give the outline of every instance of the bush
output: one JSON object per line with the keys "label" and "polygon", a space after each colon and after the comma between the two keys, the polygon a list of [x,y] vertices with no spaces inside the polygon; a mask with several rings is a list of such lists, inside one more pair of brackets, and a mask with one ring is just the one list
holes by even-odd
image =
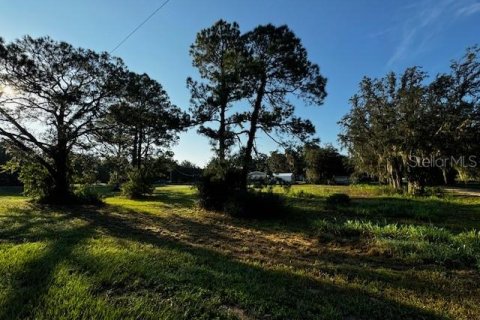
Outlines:
{"label": "bush", "polygon": [[154,189],[153,183],[148,173],[145,169],[134,169],[127,174],[128,178],[127,182],[126,182],[121,186],[122,194],[127,197],[132,199],[141,197],[148,194],[152,194]]}
{"label": "bush", "polygon": [[3,166],[3,170],[12,172],[18,172],[18,178],[23,185],[24,195],[25,195],[41,202],[49,198],[52,194],[52,187],[54,183],[47,170],[43,167],[34,162],[27,159],[21,161],[13,159]]}
{"label": "bush", "polygon": [[235,168],[225,163],[221,164],[217,162],[212,162],[206,169],[203,175],[197,184],[197,188],[199,192],[199,204],[203,209],[220,211],[233,216],[251,218],[264,218],[278,216],[285,211],[284,200],[282,196],[268,192],[256,191],[252,190],[246,191],[241,189],[241,170]]}
{"label": "bush", "polygon": [[342,206],[350,205],[351,199],[347,194],[340,193],[336,193],[327,197],[326,200],[327,206],[331,207]]}
{"label": "bush", "polygon": [[74,195],[77,202],[81,204],[91,204],[98,205],[103,203],[100,195],[91,185],[85,184],[80,186],[75,190]]}
{"label": "bush", "polygon": [[196,184],[197,190],[198,188],[199,199],[198,203],[200,207],[209,210],[223,211],[226,203],[231,196],[241,191],[241,170],[237,169],[227,162],[222,162],[213,160],[204,171],[203,175]]}
{"label": "bush", "polygon": [[287,212],[287,209],[284,198],[280,195],[269,192],[252,191],[238,193],[229,198],[226,203],[224,209],[225,213],[235,217],[250,218],[263,219],[279,217]]}
{"label": "bush", "polygon": [[429,196],[441,197],[445,196],[445,191],[443,188],[439,187],[425,187],[423,193],[421,194],[422,196],[431,197]]}

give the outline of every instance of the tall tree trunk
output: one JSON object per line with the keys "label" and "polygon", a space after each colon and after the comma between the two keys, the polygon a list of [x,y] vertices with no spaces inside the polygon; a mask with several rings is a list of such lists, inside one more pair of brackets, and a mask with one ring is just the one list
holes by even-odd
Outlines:
{"label": "tall tree trunk", "polygon": [[50,174],[53,181],[53,186],[50,188],[47,201],[54,203],[67,203],[71,201],[73,197],[69,179],[69,167],[68,162],[69,154],[69,150],[67,146],[67,138],[65,126],[65,107],[63,106],[59,109],[59,113],[56,118],[57,122],[57,144],[53,152],[54,170]]}
{"label": "tall tree trunk", "polygon": [[224,162],[226,155],[225,156],[226,150],[226,121],[225,117],[226,107],[226,103],[222,102],[221,106],[220,107],[220,124],[218,132],[219,138],[219,144],[218,155],[221,162],[222,163]]}
{"label": "tall tree trunk", "polygon": [[221,76],[221,86],[219,94],[220,118],[220,123],[218,133],[219,143],[218,156],[221,164],[223,164],[226,157],[226,114],[228,103],[228,98],[229,94],[227,89],[227,85],[225,81],[225,77],[223,63],[222,61]]}
{"label": "tall tree trunk", "polygon": [[445,186],[446,185],[451,185],[455,183],[455,176],[454,172],[451,171],[455,170],[450,167],[442,167],[442,174]]}
{"label": "tall tree trunk", "polygon": [[54,159],[55,171],[51,173],[53,182],[53,185],[49,192],[47,201],[55,203],[67,203],[72,200],[72,193],[69,178],[68,157],[68,153],[65,146],[60,145],[57,150]]}
{"label": "tall tree trunk", "polygon": [[401,190],[402,188],[402,179],[403,177],[400,159],[396,158],[394,160],[394,170],[396,182],[396,188],[397,190]]}
{"label": "tall tree trunk", "polygon": [[133,142],[132,159],[132,166],[135,167],[137,166],[137,155],[138,135],[138,130],[136,130],[134,136]]}
{"label": "tall tree trunk", "polygon": [[402,187],[402,177],[400,169],[397,160],[389,160],[387,163],[387,170],[389,174],[389,178],[391,186],[395,189],[399,191]]}
{"label": "tall tree trunk", "polygon": [[444,183],[444,185],[448,185],[448,180],[447,169],[446,167],[442,167],[442,172]]}
{"label": "tall tree trunk", "polygon": [[71,201],[73,197],[69,178],[70,174],[69,170],[68,157],[69,151],[63,134],[59,134],[58,139],[57,145],[53,154],[54,167],[52,171],[49,171],[52,181],[52,186],[49,188],[46,201],[54,203],[67,203]]}
{"label": "tall tree trunk", "polygon": [[140,127],[138,139],[137,154],[137,168],[140,169],[142,164],[142,147],[144,135],[143,134],[143,129],[141,128]]}
{"label": "tall tree trunk", "polygon": [[256,99],[254,105],[254,109],[251,116],[250,124],[250,128],[248,134],[248,138],[244,156],[242,172],[241,179],[241,188],[246,191],[247,187],[247,183],[249,168],[251,164],[252,160],[252,154],[256,133],[258,122],[259,117],[262,105],[263,98],[265,94],[266,80],[264,76],[261,81],[260,85],[258,89]]}

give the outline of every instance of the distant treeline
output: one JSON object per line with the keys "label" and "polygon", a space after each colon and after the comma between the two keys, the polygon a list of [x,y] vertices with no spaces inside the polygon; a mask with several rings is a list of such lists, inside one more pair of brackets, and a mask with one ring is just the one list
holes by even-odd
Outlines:
{"label": "distant treeline", "polygon": [[450,72],[438,74],[432,81],[428,82],[428,74],[419,67],[408,68],[401,74],[389,73],[385,77],[377,79],[366,77],[360,82],[358,93],[351,98],[351,110],[340,122],[343,129],[340,139],[348,151],[357,173],[369,175],[398,189],[402,189],[404,180],[408,185],[408,192],[420,194],[425,186],[443,183],[450,184],[457,178],[464,181],[479,179],[480,175],[480,47],[468,48],[463,58],[450,64]]}

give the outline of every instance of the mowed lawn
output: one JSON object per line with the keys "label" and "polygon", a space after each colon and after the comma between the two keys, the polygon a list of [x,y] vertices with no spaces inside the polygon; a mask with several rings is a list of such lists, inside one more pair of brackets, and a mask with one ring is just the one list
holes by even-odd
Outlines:
{"label": "mowed lawn", "polygon": [[[278,187],[273,191],[285,193],[291,213],[274,220],[243,220],[197,209],[195,191],[189,186],[158,187],[153,196],[140,201],[128,200],[118,196],[106,197],[104,206],[51,207],[35,205],[20,195],[20,189],[1,188],[0,204],[0,319],[451,319],[480,319],[480,198],[470,197],[412,198],[389,194],[388,190],[373,186],[306,186],[284,190]],[[347,206],[328,206],[325,200],[328,195],[339,192],[348,193],[354,202]]]}

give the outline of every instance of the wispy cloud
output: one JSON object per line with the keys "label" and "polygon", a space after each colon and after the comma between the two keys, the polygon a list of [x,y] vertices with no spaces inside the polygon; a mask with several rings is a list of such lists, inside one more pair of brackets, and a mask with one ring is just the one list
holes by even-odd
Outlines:
{"label": "wispy cloud", "polygon": [[370,33],[368,35],[369,38],[380,38],[385,36],[388,35],[394,31],[395,31],[395,28],[386,28],[386,29]]}
{"label": "wispy cloud", "polygon": [[467,16],[480,12],[480,2],[476,2],[462,7],[457,10],[456,13],[457,16]]}
{"label": "wispy cloud", "polygon": [[397,43],[392,54],[387,62],[386,67],[390,68],[401,61],[425,51],[431,50],[433,39],[440,34],[448,25],[453,23],[458,19],[478,13],[480,13],[480,1],[476,0],[421,0],[406,5],[399,11],[399,15],[396,19],[401,21],[393,26],[394,31],[388,32],[393,39],[397,37]]}
{"label": "wispy cloud", "polygon": [[406,17],[399,27],[401,36],[399,42],[387,63],[388,68],[409,55],[415,54],[424,49],[428,42],[435,34],[441,30],[443,26],[448,20],[446,16],[451,14],[451,7],[455,4],[455,0],[450,0],[436,1],[426,0],[413,7],[411,6],[407,7]]}

